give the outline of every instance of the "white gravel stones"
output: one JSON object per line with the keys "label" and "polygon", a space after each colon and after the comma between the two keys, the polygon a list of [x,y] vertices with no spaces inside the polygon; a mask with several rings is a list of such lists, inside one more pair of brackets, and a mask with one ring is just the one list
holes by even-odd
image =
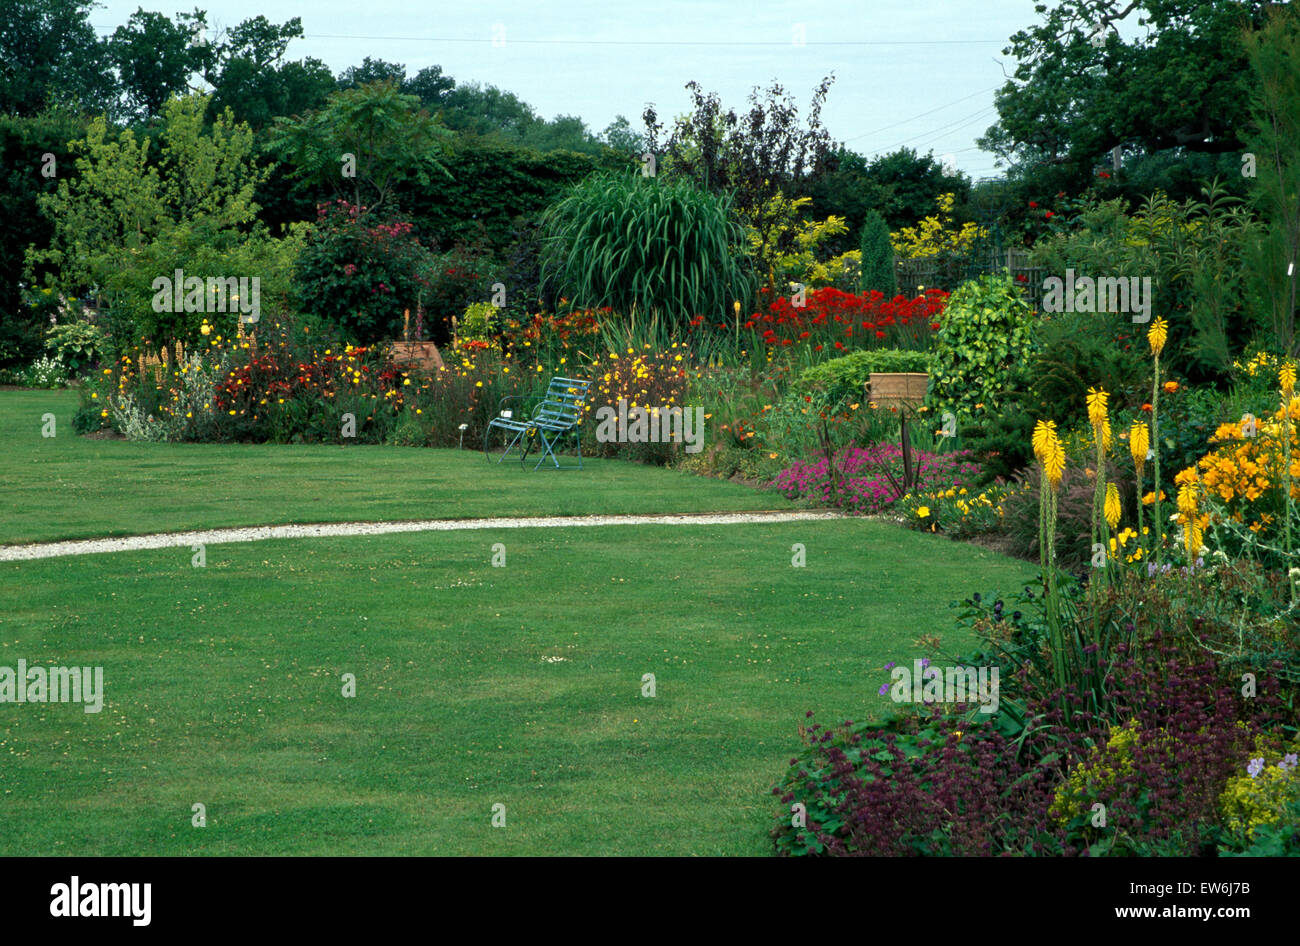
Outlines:
{"label": "white gravel stones", "polygon": [[53,542],[24,545],[0,545],[0,562],[29,560],[68,556],[277,539],[372,535],[412,532],[528,528],[561,528],[636,525],[719,525],[773,523],[845,518],[838,513],[821,511],[711,514],[623,515],[468,519],[379,522],[354,522],[302,525],[280,525],[231,528],[98,539]]}

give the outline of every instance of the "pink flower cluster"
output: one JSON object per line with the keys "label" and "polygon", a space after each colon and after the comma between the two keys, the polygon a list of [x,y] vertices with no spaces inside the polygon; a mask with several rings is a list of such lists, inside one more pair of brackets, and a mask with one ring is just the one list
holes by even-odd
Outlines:
{"label": "pink flower cluster", "polygon": [[[902,448],[899,444],[876,444],[869,448],[849,448],[835,456],[835,467],[840,477],[840,492],[838,498],[834,495],[826,457],[811,463],[797,462],[778,474],[773,486],[789,499],[810,499],[816,502],[839,506],[850,512],[862,514],[879,512],[901,498],[898,486],[903,480]],[[979,472],[978,466],[969,461],[969,453],[937,454],[913,450],[912,461],[918,479],[913,489],[929,491],[972,485]]]}

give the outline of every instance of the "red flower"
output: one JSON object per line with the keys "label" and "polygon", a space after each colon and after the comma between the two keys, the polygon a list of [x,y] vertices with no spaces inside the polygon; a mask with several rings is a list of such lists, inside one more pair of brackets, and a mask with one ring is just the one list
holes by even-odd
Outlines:
{"label": "red flower", "polygon": [[1035,201],[1030,201],[1028,205],[1031,209],[1037,209],[1038,205]]}
{"label": "red flower", "polygon": [[886,336],[886,332],[878,330],[875,334],[877,339],[884,339]]}
{"label": "red flower", "polygon": [[1054,212],[1050,210],[1045,211],[1045,219],[1049,219],[1054,216]]}

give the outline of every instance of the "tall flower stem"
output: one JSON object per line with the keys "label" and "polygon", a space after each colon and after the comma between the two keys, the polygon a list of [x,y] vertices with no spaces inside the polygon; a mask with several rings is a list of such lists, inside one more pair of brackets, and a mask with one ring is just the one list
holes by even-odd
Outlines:
{"label": "tall flower stem", "polygon": [[1287,360],[1280,372],[1282,411],[1283,467],[1284,543],[1291,604],[1294,605],[1297,597],[1297,579],[1292,564],[1292,478],[1291,474],[1292,440],[1292,429],[1291,406],[1296,378],[1296,368],[1291,362]]}
{"label": "tall flower stem", "polygon": [[1160,360],[1158,351],[1154,356],[1154,382],[1153,389],[1151,446],[1153,457],[1154,498],[1153,503],[1153,537],[1156,565],[1162,564],[1163,552],[1163,519],[1161,509],[1160,442],[1159,423]]}

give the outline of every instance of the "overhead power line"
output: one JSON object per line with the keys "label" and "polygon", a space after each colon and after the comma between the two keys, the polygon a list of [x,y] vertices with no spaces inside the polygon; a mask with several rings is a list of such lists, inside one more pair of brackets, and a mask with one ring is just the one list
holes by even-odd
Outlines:
{"label": "overhead power line", "polygon": [[1006,40],[908,40],[886,41],[808,41],[795,43],[790,40],[756,41],[704,40],[693,41],[673,40],[604,40],[516,39],[511,37],[497,42],[492,37],[472,38],[385,36],[309,33],[302,38],[309,39],[330,39],[464,43],[510,45],[631,46],[761,47],[844,46],[850,47],[960,45],[1004,45]]}
{"label": "overhead power line", "polygon": [[[498,46],[519,45],[542,46],[612,46],[743,47],[871,47],[918,46],[1005,45],[1005,40],[941,40],[803,41],[796,43],[792,39],[763,41],[717,40],[605,40],[583,39],[522,39],[506,36],[500,38],[489,35],[478,37],[427,37],[404,35],[327,34],[311,32],[297,38],[360,41],[447,43]],[[94,26],[100,34],[111,35],[117,27]]]}
{"label": "overhead power line", "polygon": [[844,140],[845,142],[872,135],[909,123],[970,99],[996,90],[999,86],[995,86],[966,96],[903,120],[895,122],[872,131],[853,136]]}

